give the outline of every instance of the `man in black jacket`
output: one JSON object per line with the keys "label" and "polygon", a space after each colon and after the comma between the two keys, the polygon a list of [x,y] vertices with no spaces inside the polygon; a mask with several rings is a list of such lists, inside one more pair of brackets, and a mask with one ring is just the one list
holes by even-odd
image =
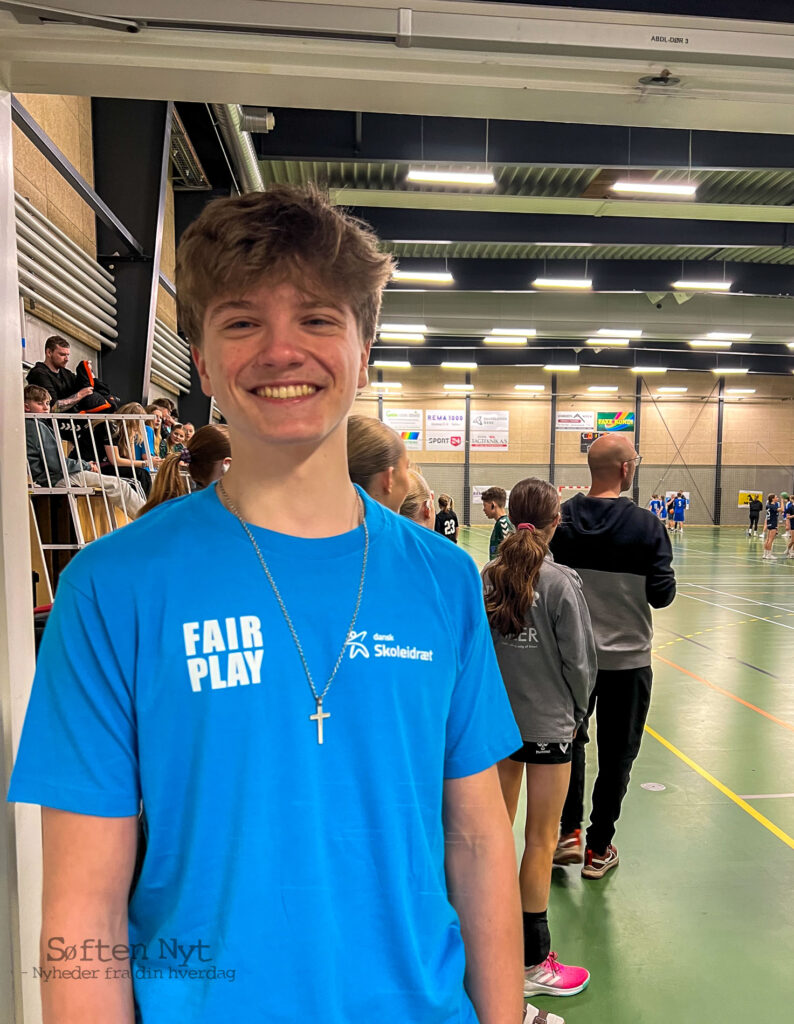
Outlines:
{"label": "man in black jacket", "polygon": [[760,499],[760,495],[753,494],[748,504],[750,524],[748,530],[748,536],[757,536],[758,532],[758,525],[759,517],[764,508],[763,503]]}
{"label": "man in black jacket", "polygon": [[45,358],[43,362],[38,362],[32,367],[27,376],[27,383],[44,388],[50,394],[52,412],[65,412],[73,408],[83,399],[92,393],[92,387],[80,387],[77,377],[67,366],[70,355],[70,343],[67,339],[54,334],[45,341]]}
{"label": "man in black jacket", "polygon": [[550,545],[555,560],[574,569],[580,575],[593,626],[597,649],[598,673],[588,715],[574,742],[571,782],[564,810],[555,864],[575,863],[582,860],[580,829],[583,816],[585,745],[588,741],[588,722],[595,709],[597,716],[598,775],[594,784],[591,818],[586,837],[582,875],[586,878],[599,878],[618,863],[618,853],[612,841],[634,761],[638,753],[650,703],[652,679],[651,660],[652,623],[651,608],[664,608],[674,600],[676,588],[670,541],[662,522],[621,494],[630,489],[640,458],[625,434],[607,434],[597,439],[587,453],[592,482],[588,496],[577,495],[562,506],[562,521]]}

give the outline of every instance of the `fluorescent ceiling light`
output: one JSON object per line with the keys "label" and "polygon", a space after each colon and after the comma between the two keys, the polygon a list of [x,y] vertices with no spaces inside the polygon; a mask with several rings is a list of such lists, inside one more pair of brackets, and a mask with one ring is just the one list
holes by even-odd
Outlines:
{"label": "fluorescent ceiling light", "polygon": [[427,325],[421,324],[388,323],[380,324],[379,331],[417,333],[424,333],[428,331]]}
{"label": "fluorescent ceiling light", "polygon": [[524,338],[537,336],[537,331],[535,327],[515,328],[509,328],[493,327],[490,333],[494,336],[519,336]]}
{"label": "fluorescent ceiling light", "polygon": [[545,391],[545,385],[531,384],[518,384],[514,386],[514,389],[519,391],[536,392],[541,392]]}
{"label": "fluorescent ceiling light", "polygon": [[685,393],[688,391],[688,387],[657,387],[657,393],[662,394]]}
{"label": "fluorescent ceiling light", "polygon": [[727,281],[708,281],[688,280],[682,279],[672,283],[672,287],[679,290],[688,291],[715,291],[726,292],[730,290],[733,282]]}
{"label": "fluorescent ceiling light", "polygon": [[410,361],[375,360],[372,365],[377,368],[409,369],[413,366]]}
{"label": "fluorescent ceiling light", "polygon": [[732,347],[732,341],[703,340],[697,339],[699,340],[691,340],[687,343],[693,348],[714,349],[727,349]]}
{"label": "fluorescent ceiling light", "polygon": [[592,279],[539,277],[532,281],[532,287],[539,288],[561,289],[582,290],[592,290]]}
{"label": "fluorescent ceiling light", "polygon": [[493,173],[489,172],[470,172],[436,171],[417,169],[409,169],[406,180],[410,182],[436,184],[465,184],[486,187],[493,187],[496,183]]}
{"label": "fluorescent ceiling light", "polygon": [[605,347],[628,347],[630,342],[628,338],[611,338],[600,337],[587,339],[586,344],[590,346]]}
{"label": "fluorescent ceiling light", "polygon": [[449,384],[444,384],[444,389],[450,391],[473,391],[475,385],[471,384],[451,384],[447,383]]}
{"label": "fluorescent ceiling light", "polygon": [[392,275],[393,280],[399,282],[409,282],[424,283],[442,285],[454,284],[454,279],[452,274],[448,272],[437,272],[402,270],[395,270]]}
{"label": "fluorescent ceiling light", "polygon": [[445,361],[440,364],[442,369],[463,370],[476,370],[479,365],[475,362],[461,362]]}
{"label": "fluorescent ceiling light", "polygon": [[697,190],[697,185],[649,182],[616,181],[610,188],[614,191],[620,193],[630,193],[648,195],[659,195],[674,196],[690,198],[694,196]]}
{"label": "fluorescent ceiling light", "polygon": [[789,342],[788,344],[787,342],[787,346],[790,350],[794,350],[794,342]]}
{"label": "fluorescent ceiling light", "polygon": [[397,342],[413,344],[421,344],[425,342],[425,338],[424,334],[418,333],[382,332],[379,335],[379,340],[387,342]]}
{"label": "fluorescent ceiling light", "polygon": [[667,368],[648,366],[645,367],[641,366],[630,367],[631,372],[642,374],[663,373],[667,373]]}
{"label": "fluorescent ceiling light", "polygon": [[706,336],[707,338],[715,340],[726,340],[731,341],[750,340],[752,337],[752,333],[711,332],[710,332]]}
{"label": "fluorescent ceiling light", "polygon": [[390,241],[395,244],[440,245],[450,245],[454,243],[450,240],[411,239],[391,239]]}
{"label": "fluorescent ceiling light", "polygon": [[529,339],[525,336],[520,337],[516,336],[487,336],[482,339],[485,344],[501,346],[526,346]]}
{"label": "fluorescent ceiling light", "polygon": [[752,394],[756,393],[756,389],[742,388],[727,388],[726,391],[727,394]]}
{"label": "fluorescent ceiling light", "polygon": [[749,372],[748,368],[718,368],[712,368],[712,373],[717,375],[736,374],[746,374]]}
{"label": "fluorescent ceiling light", "polygon": [[370,388],[381,390],[382,389],[386,390],[391,389],[398,389],[402,388],[402,383],[396,382],[370,382]]}
{"label": "fluorescent ceiling light", "polygon": [[544,370],[555,372],[578,372],[580,368],[578,365],[570,364],[548,364],[543,367]]}
{"label": "fluorescent ceiling light", "polygon": [[598,393],[615,392],[619,390],[618,386],[589,386],[587,390],[590,392]]}
{"label": "fluorescent ceiling light", "polygon": [[586,247],[593,247],[596,243],[586,242],[552,241],[554,242],[544,241],[538,241],[530,244],[534,244],[536,246],[556,246],[575,247],[579,248]]}
{"label": "fluorescent ceiling light", "polygon": [[644,332],[640,329],[599,328],[595,333],[600,336],[623,338],[640,338]]}

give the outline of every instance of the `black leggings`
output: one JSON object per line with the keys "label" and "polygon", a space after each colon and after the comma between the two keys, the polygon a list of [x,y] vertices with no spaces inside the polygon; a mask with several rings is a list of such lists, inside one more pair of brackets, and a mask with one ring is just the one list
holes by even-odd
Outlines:
{"label": "black leggings", "polygon": [[756,531],[758,527],[759,515],[758,513],[750,513],[750,529]]}

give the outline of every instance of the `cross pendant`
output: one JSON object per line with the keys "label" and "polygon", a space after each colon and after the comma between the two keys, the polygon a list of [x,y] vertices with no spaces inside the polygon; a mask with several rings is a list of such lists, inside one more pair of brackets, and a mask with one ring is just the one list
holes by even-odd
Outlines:
{"label": "cross pendant", "polygon": [[317,709],[315,714],[310,716],[310,720],[317,722],[317,738],[318,744],[323,745],[323,720],[330,717],[330,713],[324,713],[322,709],[322,699],[316,699],[316,705]]}

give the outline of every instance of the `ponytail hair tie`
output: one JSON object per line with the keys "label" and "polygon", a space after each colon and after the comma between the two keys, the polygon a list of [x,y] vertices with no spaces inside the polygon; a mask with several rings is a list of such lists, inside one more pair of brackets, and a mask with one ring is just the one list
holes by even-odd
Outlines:
{"label": "ponytail hair tie", "polygon": [[530,523],[520,523],[516,526],[518,530],[528,530],[534,533],[535,531],[535,526]]}
{"label": "ponytail hair tie", "polygon": [[184,447],[179,454],[179,459],[181,463],[188,465],[192,462],[192,454],[190,450]]}

